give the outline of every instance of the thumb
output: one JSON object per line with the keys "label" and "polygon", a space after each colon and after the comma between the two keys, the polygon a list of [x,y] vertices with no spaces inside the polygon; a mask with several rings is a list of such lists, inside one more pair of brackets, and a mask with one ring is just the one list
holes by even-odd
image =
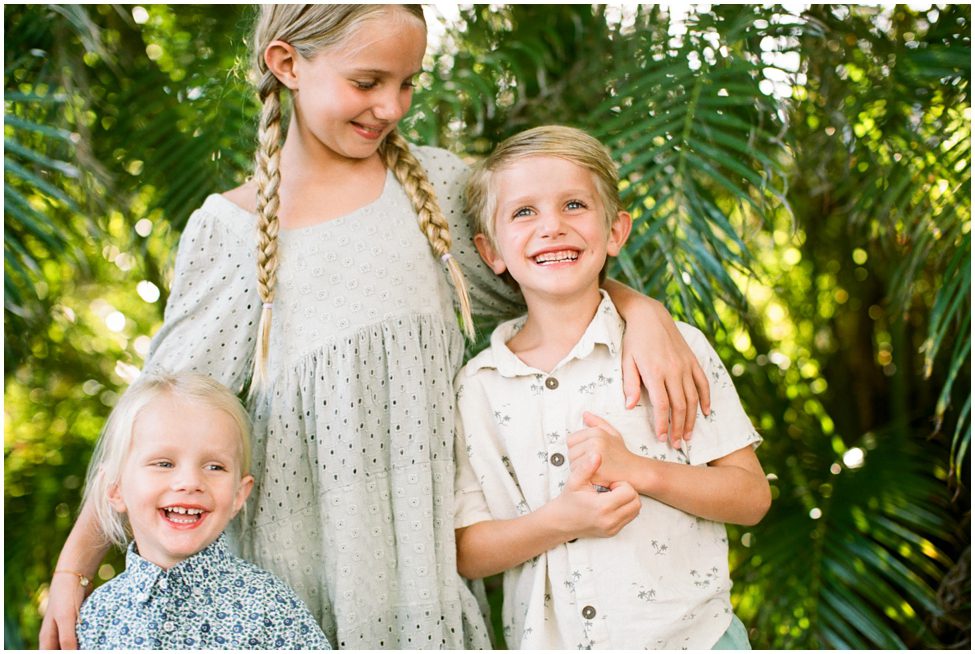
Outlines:
{"label": "thumb", "polygon": [[601,464],[601,458],[599,454],[593,453],[587,457],[580,459],[573,465],[566,483],[566,488],[572,490],[592,489],[591,479]]}

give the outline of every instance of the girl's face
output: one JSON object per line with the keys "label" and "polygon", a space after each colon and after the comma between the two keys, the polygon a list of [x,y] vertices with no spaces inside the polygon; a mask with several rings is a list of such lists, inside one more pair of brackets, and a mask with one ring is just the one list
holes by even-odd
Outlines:
{"label": "girl's face", "polygon": [[163,394],[151,402],[140,412],[134,424],[131,448],[124,463],[119,481],[109,489],[109,500],[116,511],[127,514],[140,556],[166,570],[203,549],[216,540],[244,503],[253,485],[253,477],[241,474],[240,431],[234,420],[224,411]]}
{"label": "girl's face", "polygon": [[383,13],[366,19],[342,43],[320,52],[312,58],[295,57],[292,80],[285,82],[293,91],[296,124],[302,143],[318,143],[337,157],[349,159],[365,159],[375,154],[384,137],[391,132],[409,109],[414,89],[414,80],[420,71],[426,46],[426,30],[422,21],[402,9],[390,8]]}

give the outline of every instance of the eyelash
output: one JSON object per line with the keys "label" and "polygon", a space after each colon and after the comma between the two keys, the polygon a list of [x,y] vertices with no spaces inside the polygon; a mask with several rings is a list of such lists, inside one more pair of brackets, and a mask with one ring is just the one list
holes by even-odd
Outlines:
{"label": "eyelash", "polygon": [[[588,208],[584,202],[577,200],[571,200],[565,203],[565,208],[571,210]],[[528,207],[522,207],[513,212],[512,218],[516,218],[525,217],[529,215],[533,215],[534,211]]]}
{"label": "eyelash", "polygon": [[[367,82],[353,81],[354,85],[360,90],[366,91],[371,90],[377,86],[379,82],[373,81]],[[402,88],[416,89],[416,82],[412,80],[409,80],[402,83]]]}

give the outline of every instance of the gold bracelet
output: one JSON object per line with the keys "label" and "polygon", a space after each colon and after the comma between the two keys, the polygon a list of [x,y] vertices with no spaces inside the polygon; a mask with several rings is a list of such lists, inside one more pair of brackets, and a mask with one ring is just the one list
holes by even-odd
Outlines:
{"label": "gold bracelet", "polygon": [[75,575],[79,580],[80,584],[83,588],[87,588],[91,584],[92,579],[83,574],[75,571],[62,569],[56,569],[53,574],[63,573]]}

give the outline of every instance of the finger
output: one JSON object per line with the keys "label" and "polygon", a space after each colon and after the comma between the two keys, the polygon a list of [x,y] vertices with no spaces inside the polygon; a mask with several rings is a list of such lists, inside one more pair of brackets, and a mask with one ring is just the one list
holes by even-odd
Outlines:
{"label": "finger", "polygon": [[612,436],[621,437],[621,434],[609,423],[603,418],[589,412],[584,412],[583,417],[584,423],[589,427],[603,430],[608,434]]}
{"label": "finger", "polygon": [[670,421],[670,435],[672,443],[676,443],[683,439],[687,405],[683,391],[683,386],[677,383],[667,385],[671,410]]}
{"label": "finger", "polygon": [[694,427],[697,417],[697,409],[699,399],[696,388],[691,380],[685,379],[684,386],[684,394],[687,401],[687,410],[684,425],[684,434],[683,436],[685,440],[691,440]]}
{"label": "finger", "polygon": [[574,432],[567,437],[567,444],[570,448],[586,441],[594,437],[596,434],[592,428],[586,428]]}
{"label": "finger", "polygon": [[58,624],[58,636],[60,649],[65,650],[74,650],[79,649],[75,635],[75,625],[73,620],[70,624]]}
{"label": "finger", "polygon": [[659,441],[665,441],[668,433],[668,423],[670,406],[670,402],[664,385],[660,380],[652,379],[647,388],[650,402],[653,410],[654,420],[654,431]]}
{"label": "finger", "polygon": [[569,477],[566,482],[566,488],[572,490],[582,490],[588,487],[591,488],[591,479],[601,462],[601,457],[597,454],[592,454],[579,460],[577,465],[572,466]]}
{"label": "finger", "polygon": [[39,649],[46,650],[52,650],[59,648],[58,637],[55,624],[52,618],[45,616],[39,635]]}
{"label": "finger", "polygon": [[632,357],[626,357],[622,362],[623,391],[626,402],[624,406],[628,409],[634,408],[639,400],[640,396],[641,385],[645,383],[645,380],[641,381],[641,375],[638,367],[635,361]]}
{"label": "finger", "polygon": [[692,377],[700,399],[700,404],[702,411],[705,416],[710,415],[711,407],[710,388],[707,376],[696,357],[693,362],[692,371]]}

